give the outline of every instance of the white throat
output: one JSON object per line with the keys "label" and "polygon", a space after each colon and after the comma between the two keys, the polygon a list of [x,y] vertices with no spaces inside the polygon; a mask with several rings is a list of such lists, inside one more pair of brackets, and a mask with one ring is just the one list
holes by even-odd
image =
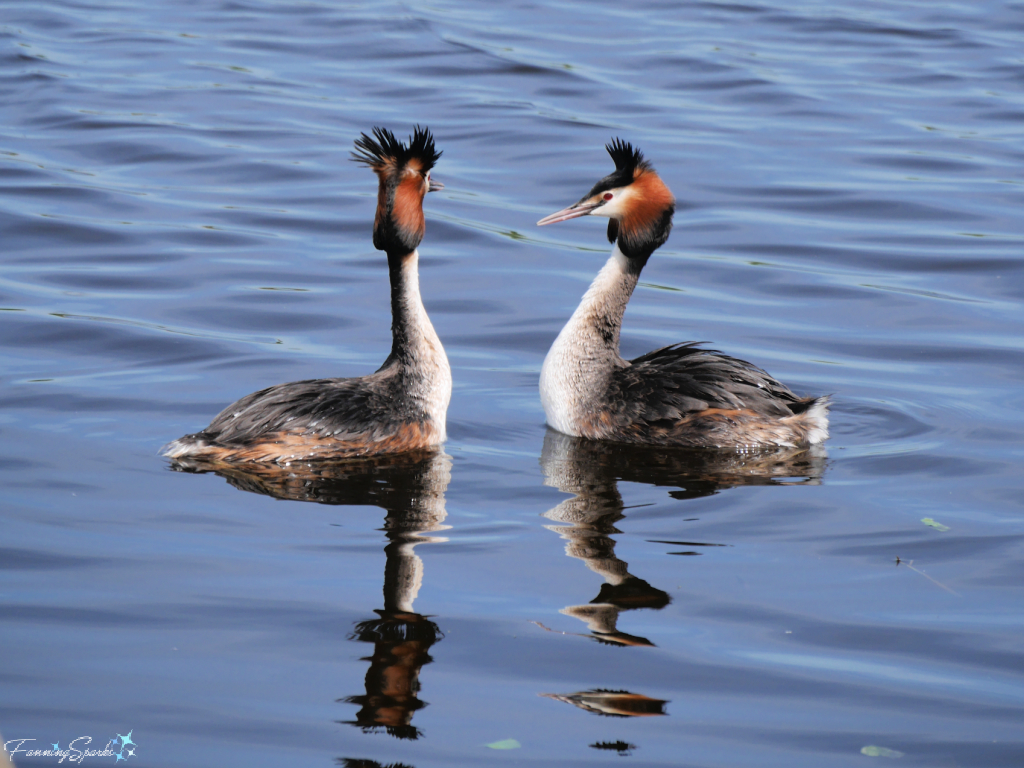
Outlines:
{"label": "white throat", "polygon": [[409,360],[406,364],[411,377],[409,395],[419,400],[429,416],[442,430],[441,440],[446,439],[446,413],[451,397],[452,383],[450,367],[445,351],[424,307],[419,289],[418,268],[418,250],[403,259],[400,301]]}

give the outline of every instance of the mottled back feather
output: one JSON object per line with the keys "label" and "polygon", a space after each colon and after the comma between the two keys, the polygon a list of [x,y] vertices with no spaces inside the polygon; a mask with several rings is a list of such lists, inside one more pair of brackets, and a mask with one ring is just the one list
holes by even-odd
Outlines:
{"label": "mottled back feather", "polygon": [[338,441],[363,440],[377,440],[399,429],[404,422],[425,418],[423,412],[410,403],[400,408],[401,387],[397,387],[393,371],[383,370],[373,375],[359,378],[306,380],[273,386],[246,396],[222,411],[199,436],[223,445],[244,445],[258,440],[261,435],[284,433],[332,438]]}
{"label": "mottled back feather", "polygon": [[614,369],[609,383],[608,402],[618,404],[632,422],[651,425],[669,422],[674,423],[688,416],[708,409],[747,410],[766,417],[779,418],[793,415],[795,411],[787,406],[803,402],[784,385],[756,366],[713,350],[699,348],[700,341],[671,345],[651,352],[630,361],[630,366]]}

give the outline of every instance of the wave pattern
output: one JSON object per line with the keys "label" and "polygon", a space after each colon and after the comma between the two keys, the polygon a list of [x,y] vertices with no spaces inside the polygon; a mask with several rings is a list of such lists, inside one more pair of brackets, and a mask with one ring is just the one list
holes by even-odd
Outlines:
{"label": "wave pattern", "polygon": [[[745,0],[741,2],[385,2],[7,0],[0,16],[0,507],[0,649],[18,666],[0,674],[3,737],[57,741],[133,728],[140,752],[163,765],[325,763],[358,766],[474,765],[514,738],[524,765],[598,764],[608,748],[654,765],[855,766],[868,754],[900,754],[913,765],[1024,765],[1021,635],[1024,318],[1022,3]],[[541,359],[606,254],[603,228],[586,221],[537,231],[536,219],[576,199],[610,167],[601,145],[616,135],[640,145],[679,198],[672,239],[652,258],[625,318],[624,355],[691,338],[756,363],[804,394],[833,394],[832,440],[815,456],[644,455],[547,442],[536,388]],[[421,281],[426,305],[451,358],[455,383],[445,457],[418,466],[344,467],[258,479],[167,471],[156,448],[201,426],[236,397],[279,381],[370,373],[390,349],[387,265],[370,243],[376,180],[347,159],[353,138],[377,124],[402,134],[428,124],[444,153],[434,173],[446,189],[428,198]]]}

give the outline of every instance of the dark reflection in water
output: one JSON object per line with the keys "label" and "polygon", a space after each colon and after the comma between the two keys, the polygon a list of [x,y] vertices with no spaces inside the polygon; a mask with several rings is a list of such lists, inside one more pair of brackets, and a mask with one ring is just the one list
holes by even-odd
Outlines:
{"label": "dark reflection in water", "polygon": [[589,745],[593,749],[614,751],[623,756],[629,756],[636,747],[635,745],[620,740],[613,742],[599,742]]}
{"label": "dark reflection in water", "polygon": [[[1020,215],[1024,150],[1024,5],[1012,2],[672,2],[510,4],[79,0],[9,0],[0,5],[0,642],[2,737],[61,739],[130,730],[160,766],[313,764],[468,766],[516,759],[535,768],[608,764],[619,750],[586,746],[623,740],[646,766],[856,768],[870,744],[905,754],[893,765],[1023,767],[1024,435],[1024,229]],[[674,232],[646,269],[627,313],[624,351],[629,357],[682,338],[702,339],[775,373],[800,391],[835,394],[827,476],[823,457],[645,455],[613,446],[577,446],[585,461],[548,452],[548,488],[537,463],[545,433],[536,382],[545,355],[609,251],[594,221],[538,230],[535,222],[608,169],[603,144],[617,136],[643,149],[679,199]],[[220,480],[167,472],[155,449],[244,393],[277,382],[361,374],[391,346],[386,259],[371,247],[373,196],[347,155],[351,140],[377,123],[404,132],[427,123],[446,149],[436,172],[447,189],[429,200],[421,277],[425,303],[451,360],[456,388],[448,415],[453,482],[385,463],[267,471],[218,468],[229,483],[274,498],[381,507],[303,507],[238,493]],[[537,695],[602,688],[662,698],[671,717],[598,718]],[[539,606],[586,640],[518,628]],[[403,722],[425,732],[417,741],[363,734],[361,722],[378,731]],[[444,493],[451,532],[431,531],[429,495]],[[430,580],[415,602],[404,598],[418,561],[422,556]],[[524,749],[497,754],[484,745],[515,736]],[[414,544],[444,534],[445,546]]]}
{"label": "dark reflection in water", "polygon": [[541,694],[545,697],[572,704],[581,709],[598,715],[614,717],[642,717],[667,715],[664,708],[668,701],[657,699],[623,690],[616,691],[610,690],[597,689],[569,694]]}
{"label": "dark reflection in water", "polygon": [[373,760],[364,759],[338,758],[335,762],[344,768],[413,768],[403,763],[390,763],[386,765]]}
{"label": "dark reflection in water", "polygon": [[420,669],[433,660],[427,650],[444,636],[437,625],[427,617],[414,612],[413,605],[423,579],[423,562],[413,551],[416,544],[444,540],[422,534],[447,528],[440,523],[444,518],[443,495],[439,504],[425,514],[389,511],[384,525],[389,542],[385,548],[384,609],[375,611],[377,618],[359,622],[350,639],[374,644],[373,654],[366,659],[371,663],[365,678],[366,693],[338,700],[361,706],[353,721],[344,721],[369,733],[383,728],[389,734],[400,739],[417,739],[422,733],[411,724],[413,714],[427,704],[418,698]]}
{"label": "dark reflection in water", "polygon": [[237,464],[189,459],[172,461],[170,467],[175,471],[200,474],[211,473],[221,476],[237,489],[284,500],[307,501],[332,505],[370,505],[384,508],[391,515],[404,511],[416,518],[432,518],[439,510],[442,521],[444,517],[444,493],[450,481],[451,458],[435,449],[401,454],[347,461],[298,463],[286,466],[275,464]]}
{"label": "dark reflection in water", "polygon": [[[419,544],[446,540],[428,535],[451,527],[443,524],[446,516],[444,495],[451,478],[451,457],[441,451],[427,451],[353,461],[308,463],[289,466],[252,464],[236,465],[217,462],[177,461],[171,465],[177,471],[219,474],[236,488],[277,498],[337,505],[375,505],[387,510],[383,529],[387,539],[383,591],[383,608],[374,610],[376,617],[359,622],[348,639],[373,644],[373,653],[363,660],[371,663],[365,677],[365,694],[349,696],[337,701],[360,706],[353,721],[338,721],[359,727],[365,732],[385,731],[396,738],[414,740],[423,734],[411,723],[414,713],[428,704],[419,698],[419,669],[433,660],[427,650],[444,636],[432,618],[416,613],[413,606],[423,580],[423,562],[413,549]],[[378,763],[357,760],[343,765],[374,765]]]}
{"label": "dark reflection in water", "polygon": [[[670,603],[670,595],[629,572],[628,564],[616,556],[614,534],[622,533],[615,525],[626,517],[624,503],[618,488],[619,480],[678,488],[668,494],[676,499],[690,499],[712,495],[722,489],[743,485],[790,483],[818,484],[825,470],[827,457],[823,447],[764,452],[700,451],[624,445],[578,439],[547,430],[541,458],[546,484],[575,495],[543,514],[545,518],[560,524],[546,526],[567,540],[566,555],[581,560],[604,580],[599,593],[589,604],[569,606],[560,611],[586,623],[592,637],[602,643],[619,646],[654,646],[650,640],[618,630],[617,623],[621,611],[648,608],[659,610]],[[725,546],[720,543],[702,542],[659,541],[685,547]],[[691,550],[673,554],[699,554]]]}

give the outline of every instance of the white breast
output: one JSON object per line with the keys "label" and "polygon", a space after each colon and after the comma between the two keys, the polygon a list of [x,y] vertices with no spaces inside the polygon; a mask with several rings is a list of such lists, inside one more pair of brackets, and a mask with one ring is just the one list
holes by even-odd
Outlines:
{"label": "white breast", "polygon": [[579,368],[572,354],[575,335],[570,324],[564,327],[546,356],[542,368],[540,379],[540,394],[548,425],[565,434],[579,436],[577,425],[579,421],[581,387],[583,383],[578,375]]}
{"label": "white breast", "polygon": [[626,258],[616,246],[612,254],[583,297],[580,304],[551,347],[543,363],[540,379],[540,395],[549,426],[565,434],[581,437],[580,423],[591,416],[601,400],[601,387],[609,370],[624,364],[617,350],[617,332],[614,342],[604,338],[597,330],[597,321],[612,319],[617,328],[637,277],[629,277]]}
{"label": "white breast", "polygon": [[404,279],[403,284],[404,289],[403,298],[407,308],[409,341],[415,352],[414,368],[417,378],[408,394],[419,401],[429,417],[440,430],[439,442],[446,441],[446,413],[451,399],[452,383],[450,365],[440,340],[424,308],[419,290],[418,267],[418,252],[414,252],[403,264]]}

